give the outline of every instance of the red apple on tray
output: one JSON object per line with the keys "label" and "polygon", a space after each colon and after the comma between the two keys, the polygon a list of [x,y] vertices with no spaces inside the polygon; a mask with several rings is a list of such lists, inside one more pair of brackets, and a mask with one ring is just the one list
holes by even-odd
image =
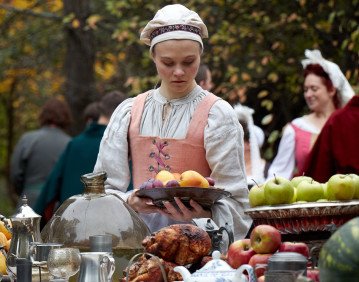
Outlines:
{"label": "red apple on tray", "polygon": [[309,256],[309,248],[306,243],[300,242],[282,242],[278,250],[280,252],[294,252],[299,253],[306,257],[307,259]]}
{"label": "red apple on tray", "polygon": [[315,282],[319,282],[320,281],[319,278],[319,272],[320,272],[318,268],[312,269],[314,268],[307,268],[307,277],[311,279]]}
{"label": "red apple on tray", "polygon": [[252,256],[248,264],[252,266],[255,272],[257,278],[258,277],[263,276],[267,266],[269,258],[274,254],[256,254]]}
{"label": "red apple on tray", "polygon": [[255,255],[255,251],[251,248],[251,244],[250,239],[242,239],[234,242],[229,246],[227,254],[227,261],[230,266],[235,269],[239,267],[244,264],[248,264],[249,261],[252,256]]}
{"label": "red apple on tray", "polygon": [[250,235],[250,239],[251,245],[254,251],[258,254],[266,254],[273,253],[278,250],[279,247],[281,243],[281,235],[279,231],[274,227],[270,225],[257,225],[252,231]]}

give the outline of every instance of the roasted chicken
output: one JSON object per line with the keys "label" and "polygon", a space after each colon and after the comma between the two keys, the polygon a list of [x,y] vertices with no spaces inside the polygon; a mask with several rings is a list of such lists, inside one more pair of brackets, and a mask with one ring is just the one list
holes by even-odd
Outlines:
{"label": "roasted chicken", "polygon": [[164,281],[162,272],[160,267],[160,263],[162,265],[168,282],[179,281],[183,280],[180,274],[174,271],[173,269],[176,265],[173,263],[164,261],[164,260],[157,257],[151,257],[145,254],[140,257],[138,261],[133,264],[130,268],[124,271],[124,278],[120,282],[126,282],[126,277],[128,274],[129,282],[162,282]]}
{"label": "roasted chicken", "polygon": [[206,231],[192,224],[175,224],[161,229],[151,236],[147,236],[142,243],[146,251],[159,257],[169,262],[172,262],[178,265],[185,265],[198,262],[203,258],[201,257],[208,255],[211,249],[211,240]]}

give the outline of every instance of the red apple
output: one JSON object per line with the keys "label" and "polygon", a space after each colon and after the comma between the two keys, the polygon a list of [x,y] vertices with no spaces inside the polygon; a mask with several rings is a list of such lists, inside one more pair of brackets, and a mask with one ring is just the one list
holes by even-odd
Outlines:
{"label": "red apple", "polygon": [[248,264],[248,263],[250,259],[255,253],[253,249],[251,248],[250,239],[242,239],[234,242],[229,246],[227,254],[227,261],[230,266],[235,269],[244,264]]}
{"label": "red apple", "polygon": [[281,243],[281,235],[279,231],[274,227],[269,225],[257,225],[252,231],[250,235],[250,237],[251,245],[253,249],[257,254],[266,254],[273,253],[278,250],[279,247]]}
{"label": "red apple", "polygon": [[256,254],[252,256],[248,264],[252,266],[255,272],[257,278],[258,277],[263,276],[266,269],[266,266],[268,263],[269,258],[273,255],[271,254]]}
{"label": "red apple", "polygon": [[316,269],[308,268],[307,269],[307,278],[309,278],[313,280],[314,282],[318,282],[320,281],[319,278],[319,269],[315,268]]}
{"label": "red apple", "polygon": [[309,248],[305,243],[301,242],[282,242],[278,250],[280,252],[294,252],[299,253],[306,257],[307,259],[309,256]]}

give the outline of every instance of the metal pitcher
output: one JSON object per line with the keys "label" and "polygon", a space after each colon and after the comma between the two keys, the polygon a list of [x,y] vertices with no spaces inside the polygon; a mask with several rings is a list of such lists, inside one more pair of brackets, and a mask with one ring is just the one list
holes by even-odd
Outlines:
{"label": "metal pitcher", "polygon": [[12,228],[11,227],[12,237],[10,247],[7,258],[7,264],[8,272],[15,277],[16,273],[16,258],[23,258],[30,259],[30,247],[31,243],[36,242],[41,242],[40,228],[40,224],[41,216],[35,213],[32,208],[27,205],[27,199],[25,194],[22,199],[22,204],[14,215],[10,217]]}
{"label": "metal pitcher", "polygon": [[[212,251],[218,250],[222,253],[227,253],[229,245],[234,242],[234,236],[232,231],[226,222],[225,226],[219,227],[216,224],[212,219],[208,218],[196,218],[194,219],[193,220],[194,224],[206,231],[210,237],[212,242]],[[227,236],[224,235],[224,230],[227,234]]]}
{"label": "metal pitcher", "polygon": [[81,264],[80,269],[79,276],[77,281],[82,282],[107,282],[112,281],[112,276],[115,270],[115,261],[113,257],[107,252],[81,252]]}

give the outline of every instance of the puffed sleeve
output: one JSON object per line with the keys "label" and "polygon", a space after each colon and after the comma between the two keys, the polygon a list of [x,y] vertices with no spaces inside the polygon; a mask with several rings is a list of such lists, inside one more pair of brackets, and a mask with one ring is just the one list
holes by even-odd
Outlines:
{"label": "puffed sleeve", "polygon": [[277,154],[273,161],[268,170],[268,175],[267,179],[270,179],[274,177],[274,175],[283,177],[287,179],[291,179],[292,178],[295,166],[295,133],[293,127],[287,124],[284,129],[282,137],[279,145]]}
{"label": "puffed sleeve", "polygon": [[126,191],[130,181],[129,156],[129,147],[127,138],[130,119],[131,110],[133,102],[133,98],[129,98],[119,105],[112,115],[109,123],[105,131],[100,144],[99,152],[96,163],[94,168],[94,172],[105,171],[107,174],[107,179],[105,183],[106,192],[115,193],[121,196],[125,201],[130,193],[126,193]]}
{"label": "puffed sleeve", "polygon": [[211,176],[216,182],[216,187],[223,188],[231,193],[232,197],[221,200],[212,207],[212,219],[220,226],[224,226],[226,222],[232,227],[235,240],[241,239],[245,237],[252,223],[251,218],[243,212],[249,207],[248,190],[246,179],[244,159],[243,130],[232,107],[226,101],[220,100],[214,104],[209,113],[208,124],[205,130],[205,141],[206,157],[212,172]]}

